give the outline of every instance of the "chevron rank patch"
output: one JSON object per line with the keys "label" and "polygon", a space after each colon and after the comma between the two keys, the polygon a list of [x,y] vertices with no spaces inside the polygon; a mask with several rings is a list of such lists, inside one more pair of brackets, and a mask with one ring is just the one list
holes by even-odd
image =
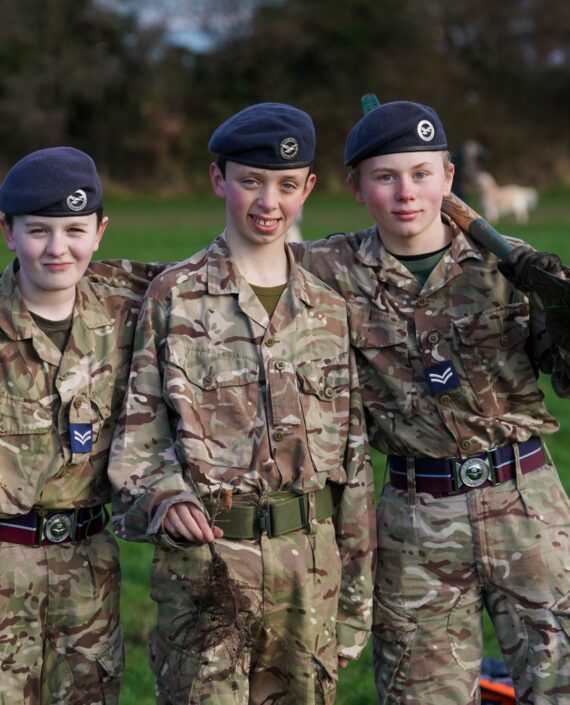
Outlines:
{"label": "chevron rank patch", "polygon": [[459,387],[460,383],[453,364],[451,361],[445,361],[436,365],[424,368],[424,372],[431,396],[434,396],[443,392]]}
{"label": "chevron rank patch", "polygon": [[89,423],[69,423],[70,445],[72,453],[82,453],[91,452],[93,445],[93,440],[92,425]]}

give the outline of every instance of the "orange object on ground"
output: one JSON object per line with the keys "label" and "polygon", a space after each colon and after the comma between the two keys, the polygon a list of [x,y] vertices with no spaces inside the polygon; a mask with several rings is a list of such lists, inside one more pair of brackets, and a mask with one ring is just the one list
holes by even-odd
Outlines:
{"label": "orange object on ground", "polygon": [[481,688],[481,693],[482,705],[516,705],[516,701],[514,687],[500,683],[490,681],[482,678],[480,682]]}

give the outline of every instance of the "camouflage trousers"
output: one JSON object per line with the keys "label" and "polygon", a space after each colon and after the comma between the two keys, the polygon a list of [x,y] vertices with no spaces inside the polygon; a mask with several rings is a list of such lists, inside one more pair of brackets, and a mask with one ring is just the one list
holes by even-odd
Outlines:
{"label": "camouflage trousers", "polygon": [[272,538],[263,535],[260,540],[217,540],[216,549],[230,568],[230,573],[250,600],[249,618],[255,627],[256,640],[253,648],[238,651],[234,635],[212,648],[204,648],[203,637],[209,623],[199,614],[193,599],[193,588],[187,580],[201,576],[211,558],[209,547],[197,545],[185,551],[156,550],[152,576],[152,596],[158,605],[157,627],[151,635],[149,653],[151,666],[156,678],[157,702],[161,705],[309,705],[331,705],[335,698],[338,659],[335,631],[340,580],[340,561],[332,521],[319,522],[315,535],[298,532]]}
{"label": "camouflage trousers", "polygon": [[33,547],[0,542],[0,704],[5,705],[115,705],[118,701],[119,686],[123,668],[123,646],[119,618],[119,599],[120,573],[117,544],[109,533],[103,532],[81,543]]}
{"label": "camouflage trousers", "polygon": [[480,702],[479,682],[482,653],[482,610],[484,606],[491,617],[508,670],[514,681],[518,703],[525,705],[570,705],[570,504],[553,466],[548,465],[523,477],[518,489],[514,480],[498,486],[471,491],[467,494],[439,499],[419,492],[416,505],[409,505],[407,493],[386,485],[377,509],[378,551],[374,612],[374,673],[380,705],[466,705]]}

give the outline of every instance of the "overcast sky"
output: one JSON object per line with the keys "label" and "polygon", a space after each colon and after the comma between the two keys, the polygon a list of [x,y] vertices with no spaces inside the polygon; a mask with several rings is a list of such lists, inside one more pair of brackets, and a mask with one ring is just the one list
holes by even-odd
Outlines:
{"label": "overcast sky", "polygon": [[247,24],[258,4],[278,3],[282,0],[99,0],[100,4],[112,9],[120,9],[137,14],[142,24],[162,24],[167,28],[169,37],[172,42],[186,46],[197,52],[207,51],[223,36]]}

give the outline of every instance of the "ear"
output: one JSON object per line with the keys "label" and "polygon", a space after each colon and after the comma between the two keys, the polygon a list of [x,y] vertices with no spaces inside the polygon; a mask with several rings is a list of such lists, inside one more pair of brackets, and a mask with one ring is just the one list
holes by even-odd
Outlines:
{"label": "ear", "polygon": [[304,185],[303,194],[303,204],[314,188],[317,181],[317,177],[315,173],[311,173],[307,178]]}
{"label": "ear", "polygon": [[360,190],[360,186],[356,182],[354,172],[350,172],[346,178],[345,182],[351,192],[355,198],[356,202],[360,205],[365,205],[365,201],[362,195]]}
{"label": "ear", "polygon": [[3,216],[0,220],[0,225],[2,229],[4,239],[10,251],[16,251],[16,246],[12,230]]}
{"label": "ear", "polygon": [[225,198],[226,193],[225,188],[225,179],[222,173],[216,163],[212,162],[210,165],[209,171],[211,182],[212,188],[215,195],[220,198]]}
{"label": "ear", "polygon": [[455,167],[453,163],[450,163],[447,171],[446,178],[444,185],[444,196],[449,196],[451,193],[452,184],[455,171]]}
{"label": "ear", "polygon": [[94,252],[98,250],[100,242],[107,227],[109,223],[109,217],[105,216],[102,219],[97,229],[97,233],[93,250]]}

